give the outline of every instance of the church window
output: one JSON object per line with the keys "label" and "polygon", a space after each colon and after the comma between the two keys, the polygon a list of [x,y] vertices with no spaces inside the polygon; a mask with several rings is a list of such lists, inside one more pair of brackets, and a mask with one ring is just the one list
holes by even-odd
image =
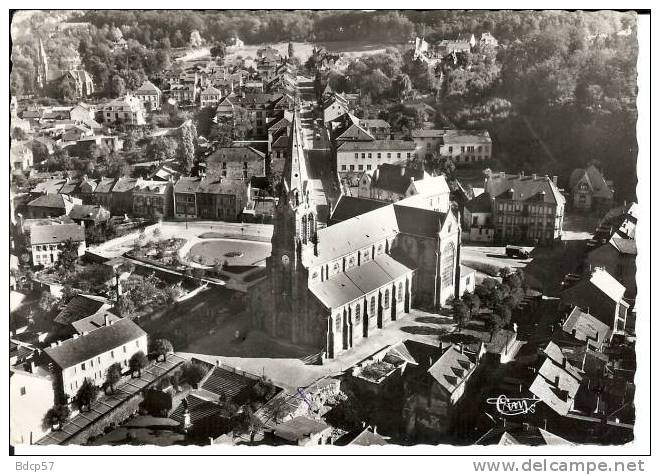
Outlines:
{"label": "church window", "polygon": [[384,301],[383,306],[384,308],[388,308],[389,306],[389,289],[386,289],[384,295]]}
{"label": "church window", "polygon": [[403,283],[401,282],[400,281],[398,285],[397,296],[397,301],[401,301],[403,297]]}
{"label": "church window", "polygon": [[356,324],[358,324],[360,323],[361,313],[361,307],[359,303],[356,305],[355,312],[355,320]]}
{"label": "church window", "polygon": [[443,289],[454,284],[454,269],[455,251],[455,247],[453,243],[449,243],[443,251],[443,256],[441,262],[441,275]]}
{"label": "church window", "polygon": [[336,332],[340,332],[341,330],[341,315],[339,314],[338,313],[335,317],[335,330]]}
{"label": "church window", "polygon": [[372,296],[370,300],[369,314],[372,315],[376,312],[375,311],[376,300],[375,296]]}

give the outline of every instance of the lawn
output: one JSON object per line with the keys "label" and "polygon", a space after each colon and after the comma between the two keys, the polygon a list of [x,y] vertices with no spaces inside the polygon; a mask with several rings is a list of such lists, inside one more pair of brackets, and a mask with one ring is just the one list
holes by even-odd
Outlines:
{"label": "lawn", "polygon": [[251,266],[258,265],[264,261],[270,254],[270,243],[252,242],[228,239],[214,239],[200,242],[192,246],[189,252],[189,257],[194,261],[206,265],[212,266],[217,263],[223,263],[228,266]]}

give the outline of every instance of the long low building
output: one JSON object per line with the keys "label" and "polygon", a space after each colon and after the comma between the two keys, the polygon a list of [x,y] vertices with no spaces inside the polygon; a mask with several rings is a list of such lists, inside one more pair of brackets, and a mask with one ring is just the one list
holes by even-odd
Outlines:
{"label": "long low building", "polygon": [[366,171],[372,171],[376,169],[378,165],[385,164],[405,163],[406,160],[412,160],[415,156],[415,146],[414,142],[401,140],[371,140],[373,141],[353,142],[349,141],[343,142],[337,146],[336,152],[338,173],[345,175],[354,172],[360,173]]}

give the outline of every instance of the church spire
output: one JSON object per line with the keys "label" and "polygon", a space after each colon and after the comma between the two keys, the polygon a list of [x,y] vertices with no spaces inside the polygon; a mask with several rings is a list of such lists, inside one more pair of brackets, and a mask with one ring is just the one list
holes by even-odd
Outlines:
{"label": "church spire", "polygon": [[46,53],[41,36],[38,40],[38,61],[36,75],[37,87],[42,90],[46,85],[47,81],[48,67],[48,62]]}
{"label": "church spire", "polygon": [[307,174],[303,142],[302,129],[298,112],[294,110],[292,119],[291,134],[289,141],[289,153],[286,160],[284,170],[283,179],[284,190],[287,194],[294,207],[298,206],[303,199],[304,187],[307,178]]}

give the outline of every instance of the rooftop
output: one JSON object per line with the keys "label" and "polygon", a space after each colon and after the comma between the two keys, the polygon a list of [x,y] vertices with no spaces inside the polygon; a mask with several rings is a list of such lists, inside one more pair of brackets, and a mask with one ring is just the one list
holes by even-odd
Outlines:
{"label": "rooftop", "polygon": [[84,227],[77,224],[48,224],[50,225],[35,226],[31,228],[30,243],[32,245],[45,244],[55,244],[64,242],[71,238],[75,242],[84,242],[85,238]]}
{"label": "rooftop", "polygon": [[147,335],[143,330],[129,319],[124,318],[111,325],[102,327],[84,335],[64,341],[55,347],[49,347],[44,350],[47,355],[62,369],[67,368],[88,360],[98,355],[114,349],[126,343]]}

